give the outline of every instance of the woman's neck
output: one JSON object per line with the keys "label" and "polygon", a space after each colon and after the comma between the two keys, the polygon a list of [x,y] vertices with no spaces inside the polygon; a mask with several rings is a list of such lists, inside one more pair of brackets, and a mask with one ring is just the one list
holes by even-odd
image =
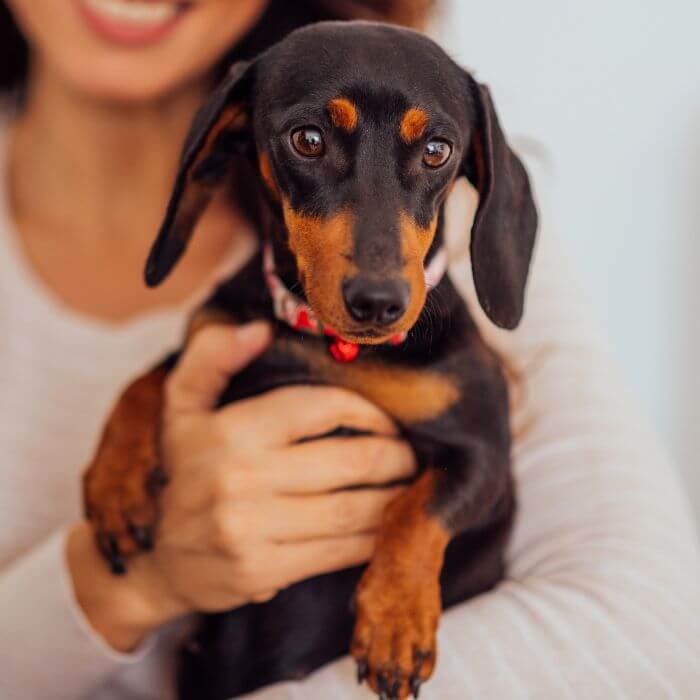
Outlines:
{"label": "woman's neck", "polygon": [[10,167],[13,205],[19,215],[30,212],[33,221],[58,233],[82,238],[117,237],[124,243],[153,233],[168,197],[183,140],[194,111],[203,98],[203,85],[189,86],[161,100],[137,105],[110,104],[78,94],[41,67],[37,65],[29,82],[25,108],[17,122],[12,145]]}
{"label": "woman's neck", "polygon": [[[231,249],[235,233],[245,228],[243,221],[222,196],[215,199],[198,226],[191,249],[168,283],[154,291],[145,289],[142,279],[143,264],[160,224],[174,179],[182,144],[194,112],[204,97],[205,85],[191,85],[161,100],[135,105],[104,102],[75,93],[39,65],[31,73],[24,108],[16,123],[10,144],[8,185],[12,213],[27,260],[41,280],[69,307],[107,320],[125,319],[152,307],[181,302],[207,282],[215,268]],[[250,245],[241,245],[242,253],[250,252]],[[235,239],[248,242],[247,236],[238,234]]]}

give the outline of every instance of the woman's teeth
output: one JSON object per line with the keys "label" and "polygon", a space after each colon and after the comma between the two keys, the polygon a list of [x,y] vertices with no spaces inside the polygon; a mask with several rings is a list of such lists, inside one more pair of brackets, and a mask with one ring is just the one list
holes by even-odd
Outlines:
{"label": "woman's teeth", "polygon": [[171,2],[128,2],[124,0],[85,0],[85,4],[91,11],[107,20],[131,23],[135,25],[146,26],[163,24],[178,15],[178,4]]}

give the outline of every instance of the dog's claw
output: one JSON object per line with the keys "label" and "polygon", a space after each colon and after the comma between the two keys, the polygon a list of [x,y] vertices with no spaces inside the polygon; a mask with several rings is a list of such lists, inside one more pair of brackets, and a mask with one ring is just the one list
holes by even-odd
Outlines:
{"label": "dog's claw", "polygon": [[126,573],[126,565],[123,557],[117,546],[115,541],[113,540],[115,544],[115,549],[110,553],[109,557],[109,561],[112,571],[116,575],[122,575]]}
{"label": "dog's claw", "polygon": [[153,547],[153,537],[152,530],[148,527],[138,526],[130,523],[129,527],[129,531],[132,537],[143,550],[151,550]]}
{"label": "dog's claw", "polygon": [[153,495],[157,495],[168,483],[168,478],[166,473],[162,467],[156,466],[149,471],[146,478],[146,486],[148,491]]}
{"label": "dog's claw", "polygon": [[367,661],[363,660],[357,663],[357,680],[358,684],[362,684],[367,678],[369,674],[369,666]]}
{"label": "dog's claw", "polygon": [[388,679],[386,674],[382,672],[382,673],[377,674],[377,686],[379,691],[382,696],[386,696],[389,691]]}
{"label": "dog's claw", "polygon": [[419,697],[420,690],[422,683],[422,681],[420,677],[416,675],[413,675],[410,681],[410,690],[413,696],[417,700]]}
{"label": "dog's claw", "polygon": [[120,576],[126,574],[127,569],[125,564],[121,556],[115,556],[109,561],[112,574]]}
{"label": "dog's claw", "polygon": [[122,575],[126,573],[126,566],[116,538],[112,535],[106,534],[98,535],[98,546],[107,559],[113,574],[118,575]]}
{"label": "dog's claw", "polygon": [[390,700],[398,700],[401,687],[402,684],[400,680],[395,680],[392,686],[390,693]]}

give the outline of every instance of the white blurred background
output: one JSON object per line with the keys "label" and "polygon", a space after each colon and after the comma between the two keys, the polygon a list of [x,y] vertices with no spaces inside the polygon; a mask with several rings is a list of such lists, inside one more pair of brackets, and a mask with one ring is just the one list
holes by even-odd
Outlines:
{"label": "white blurred background", "polygon": [[516,144],[534,141],[527,149],[531,154],[541,150],[545,176],[538,183],[547,227],[566,240],[579,265],[580,277],[591,304],[632,389],[675,460],[700,523],[700,470],[696,458],[700,445],[700,380],[697,373],[700,348],[700,280],[695,272],[700,258],[700,4],[697,0],[669,0],[663,4],[649,0],[537,0],[533,2],[444,0],[432,33],[454,57],[489,85],[504,127]]}

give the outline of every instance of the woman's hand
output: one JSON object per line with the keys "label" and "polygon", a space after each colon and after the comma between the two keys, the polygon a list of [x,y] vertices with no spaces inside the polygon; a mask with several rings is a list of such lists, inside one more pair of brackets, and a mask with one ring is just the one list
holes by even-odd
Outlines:
{"label": "woman's hand", "polygon": [[[396,496],[401,487],[375,488],[413,475],[414,455],[406,444],[396,439],[396,427],[380,410],[353,393],[326,387],[287,387],[215,410],[217,399],[231,377],[269,344],[269,329],[262,323],[238,328],[218,326],[203,329],[194,337],[167,383],[162,435],[163,458],[171,481],[162,494],[162,515],[153,552],[135,558],[125,579],[113,579],[110,588],[121,587],[122,625],[116,608],[90,589],[89,581],[75,582],[78,598],[90,617],[90,600],[98,611],[93,624],[115,648],[131,648],[151,629],[185,612],[225,610],[251,601],[262,601],[296,581],[366,561],[372,553],[375,532],[386,504]],[[367,437],[335,437],[298,444],[300,438],[322,435],[341,425],[375,433]],[[73,547],[73,572],[84,570],[76,560],[76,543]],[[365,485],[374,487],[337,490]]]}

